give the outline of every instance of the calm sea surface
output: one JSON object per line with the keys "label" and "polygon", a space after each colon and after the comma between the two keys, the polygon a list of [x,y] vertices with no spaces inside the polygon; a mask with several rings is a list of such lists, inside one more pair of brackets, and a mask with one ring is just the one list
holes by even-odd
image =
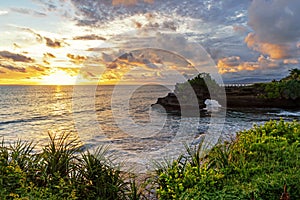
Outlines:
{"label": "calm sea surface", "polygon": [[[157,98],[164,96],[172,90],[162,86],[155,86],[147,85],[142,87],[132,86],[120,86],[116,88],[109,86],[0,86],[0,137],[4,137],[5,141],[13,142],[18,139],[27,140],[32,140],[38,143],[37,149],[41,149],[48,141],[48,132],[60,134],[64,132],[79,137],[85,149],[98,147],[100,145],[109,145],[110,150],[117,158],[125,163],[138,164],[144,167],[148,166],[149,161],[171,155],[176,155],[183,150],[182,143],[196,143],[198,137],[209,128],[210,117],[192,118],[181,119],[179,116],[167,114],[158,110],[152,109],[150,105],[156,102]],[[224,126],[217,126],[219,130],[212,130],[226,135],[231,135],[237,131],[250,128],[255,124],[260,124],[271,119],[300,120],[300,110],[275,110],[257,110],[227,111],[226,120]]]}

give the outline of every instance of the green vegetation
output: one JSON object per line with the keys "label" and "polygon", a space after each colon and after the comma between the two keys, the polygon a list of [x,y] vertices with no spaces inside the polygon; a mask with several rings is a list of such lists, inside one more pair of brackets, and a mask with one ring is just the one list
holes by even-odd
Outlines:
{"label": "green vegetation", "polygon": [[[113,158],[107,156],[107,148],[101,147],[92,153],[88,151],[83,153],[77,139],[71,139],[70,134],[64,134],[58,137],[49,133],[50,143],[40,152],[35,152],[33,143],[20,141],[7,145],[3,140],[0,149],[0,199],[127,199],[131,200],[144,199],[155,196],[159,199],[232,199],[279,200],[285,185],[287,186],[287,191],[292,199],[300,199],[300,187],[299,183],[300,177],[300,122],[286,122],[282,121],[271,121],[260,127],[256,126],[249,130],[238,133],[235,139],[229,142],[221,143],[205,154],[200,153],[201,145],[194,147],[186,147],[188,155],[181,155],[177,160],[161,165],[147,182],[139,181],[129,173],[121,172],[120,168],[112,163]],[[151,195],[145,196],[147,191],[152,191]],[[152,192],[156,190],[156,195]]]}
{"label": "green vegetation", "polygon": [[[288,99],[295,100],[300,99],[300,69],[291,69],[289,75],[279,81],[273,80],[272,82],[264,83],[257,83],[251,86],[244,86],[244,89],[246,89],[250,95],[260,96],[261,98],[268,99]],[[187,81],[187,82],[176,84],[175,90],[175,94],[182,94],[186,95],[187,101],[189,100],[189,90],[188,89],[191,85],[197,95],[204,97],[208,97],[209,99],[209,94],[217,94],[221,92],[221,88],[211,76],[207,73],[201,73],[194,78]],[[240,91],[244,92],[241,86]]]}
{"label": "green vegetation", "polygon": [[70,134],[64,134],[58,137],[49,133],[50,141],[49,145],[44,148],[41,153],[33,153],[34,145],[31,143],[18,141],[8,146],[2,142],[0,149],[0,199],[131,199],[130,196],[139,196],[135,190],[131,190],[132,181],[130,181],[130,175],[126,174],[127,181],[117,166],[113,165],[110,159],[106,158],[107,148],[99,148],[93,153],[88,152],[84,153],[81,152],[79,143],[77,139],[71,139]]}
{"label": "green vegetation", "polygon": [[287,77],[284,78],[279,81],[273,81],[269,83],[265,83],[257,84],[255,85],[262,90],[262,94],[260,95],[264,98],[271,99],[290,99],[295,100],[300,98],[300,70],[298,69],[292,69]]}
{"label": "green vegetation", "polygon": [[192,86],[192,88],[196,91],[200,88],[201,88],[203,93],[208,93],[208,95],[210,91],[210,93],[217,92],[220,88],[220,87],[214,79],[213,80],[209,73],[201,73],[192,79],[189,79],[187,82],[181,83],[176,84],[174,93],[184,93],[185,91],[189,91],[188,88],[188,87]]}
{"label": "green vegetation", "polygon": [[232,141],[217,145],[203,158],[200,156],[199,147],[193,151],[188,147],[189,157],[182,156],[171,164],[164,168],[157,171],[159,187],[158,192],[160,199],[232,199],[279,200],[285,184],[292,199],[300,199],[300,172],[299,168],[300,164],[300,126],[299,122],[293,122],[289,123],[282,121],[271,121],[260,127],[256,126],[250,130],[238,133],[236,138]]}

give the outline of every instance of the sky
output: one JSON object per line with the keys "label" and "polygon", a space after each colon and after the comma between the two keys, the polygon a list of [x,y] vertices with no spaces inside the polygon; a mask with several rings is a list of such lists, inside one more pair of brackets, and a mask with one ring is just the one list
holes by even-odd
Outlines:
{"label": "sky", "polygon": [[[300,24],[298,20],[300,16],[300,1],[292,0],[226,0],[222,1],[210,0],[72,0],[11,0],[0,2],[0,84],[38,84],[43,85],[56,84],[60,85],[77,84],[111,84],[121,81],[128,84],[141,83],[172,83],[181,80],[173,77],[191,77],[199,72],[208,72],[215,71],[219,73],[225,83],[246,83],[270,81],[274,79],[278,80],[287,75],[290,69],[299,68],[300,54]],[[202,52],[203,49],[213,61],[213,66],[209,69],[200,63],[195,64],[187,52]],[[192,45],[193,49],[188,49],[188,43],[194,43],[199,46]],[[190,67],[198,65],[197,69]]]}

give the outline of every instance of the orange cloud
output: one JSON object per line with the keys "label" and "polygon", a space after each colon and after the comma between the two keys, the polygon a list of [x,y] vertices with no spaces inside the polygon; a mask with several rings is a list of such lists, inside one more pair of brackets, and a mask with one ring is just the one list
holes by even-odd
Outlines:
{"label": "orange cloud", "polygon": [[21,54],[14,53],[7,51],[0,51],[0,61],[5,61],[5,60],[9,61],[8,60],[16,62],[23,62],[25,63],[34,62],[34,59],[31,58],[23,55]]}
{"label": "orange cloud", "polygon": [[77,36],[72,39],[76,40],[106,40],[106,38],[104,38],[104,37],[93,34],[89,35]]}
{"label": "orange cloud", "polygon": [[49,74],[50,68],[37,64],[33,64],[25,63],[19,64],[15,62],[5,62],[5,64],[1,64],[0,67],[0,84],[36,84],[40,83],[38,81],[39,77]]}
{"label": "orange cloud", "polygon": [[289,57],[289,48],[287,45],[275,44],[260,41],[258,37],[253,33],[249,33],[245,39],[245,41],[249,48],[251,48],[257,51],[270,56],[273,59],[281,59]]}
{"label": "orange cloud", "polygon": [[59,40],[53,39],[46,37],[43,38],[46,40],[46,44],[48,47],[55,48],[60,48],[64,46],[65,44],[64,42]]}
{"label": "orange cloud", "polygon": [[75,55],[71,54],[67,54],[67,57],[71,59],[71,63],[72,62],[76,64],[80,64],[84,62],[87,58],[86,56]]}
{"label": "orange cloud", "polygon": [[[233,56],[220,59],[218,62],[217,67],[219,71],[219,73],[223,74],[228,73],[243,71],[250,71],[266,69],[271,69],[271,68],[275,69],[281,65],[282,65],[282,61],[280,61],[266,57],[262,55],[260,55],[257,60],[258,61],[250,62],[244,62],[241,58],[237,56]],[[291,60],[290,60],[290,62],[295,62]]]}
{"label": "orange cloud", "polygon": [[231,56],[233,57],[229,57],[221,59],[218,62],[217,67],[219,71],[219,73],[223,74],[232,72],[245,71],[243,70],[251,71],[255,70],[259,68],[259,66],[257,63],[253,62],[242,62],[240,58],[241,57],[235,56]]}
{"label": "orange cloud", "polygon": [[44,58],[56,58],[56,56],[51,53],[45,53],[43,54]]}
{"label": "orange cloud", "polygon": [[69,68],[60,67],[56,68],[58,69],[65,72],[71,76],[75,76],[78,75],[78,74],[80,70],[80,68]]}
{"label": "orange cloud", "polygon": [[297,64],[300,62],[296,59],[286,59],[282,62],[285,64]]}

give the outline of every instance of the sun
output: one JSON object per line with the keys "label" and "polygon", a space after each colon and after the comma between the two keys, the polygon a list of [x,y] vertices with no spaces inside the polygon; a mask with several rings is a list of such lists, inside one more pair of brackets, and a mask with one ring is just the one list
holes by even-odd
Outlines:
{"label": "sun", "polygon": [[76,82],[76,76],[72,76],[67,73],[67,72],[60,70],[55,70],[50,74],[46,76],[42,76],[41,79],[40,83],[44,85],[74,85]]}

